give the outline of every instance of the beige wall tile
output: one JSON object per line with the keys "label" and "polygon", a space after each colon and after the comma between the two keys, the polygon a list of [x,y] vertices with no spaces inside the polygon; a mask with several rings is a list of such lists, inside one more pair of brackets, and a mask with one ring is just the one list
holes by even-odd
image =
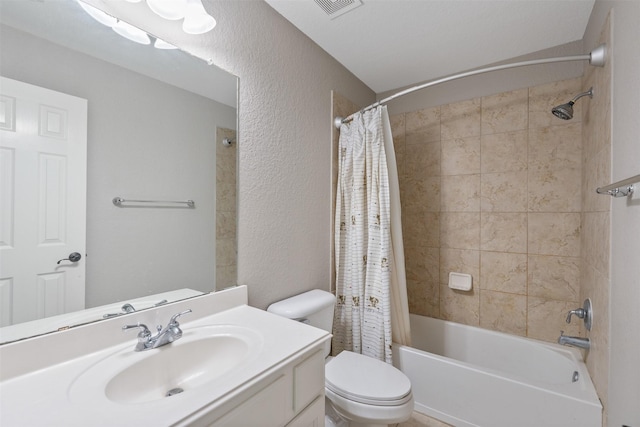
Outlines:
{"label": "beige wall tile", "polygon": [[407,280],[407,289],[410,313],[432,317],[440,317],[439,299],[440,285],[436,282],[434,282]]}
{"label": "beige wall tile", "polygon": [[416,248],[407,248],[405,255],[405,260],[407,271],[407,279],[418,282],[437,283],[439,282],[439,270],[440,262],[439,260],[440,252],[438,248],[430,248],[418,247]]}
{"label": "beige wall tile", "polygon": [[216,239],[235,239],[236,233],[236,213],[233,211],[216,211]]}
{"label": "beige wall tile", "polygon": [[413,213],[436,212],[440,212],[440,176],[418,179],[408,178],[400,181],[401,201],[403,213]]}
{"label": "beige wall tile", "polygon": [[580,273],[580,259],[575,257],[543,256],[530,255],[528,259],[528,295],[548,299],[570,301],[579,301]]}
{"label": "beige wall tile", "polygon": [[494,251],[518,253],[527,253],[527,214],[523,213],[487,213],[483,212],[481,216],[481,249],[484,251]]}
{"label": "beige wall tile", "polygon": [[236,207],[236,183],[222,182],[216,182],[216,211],[234,211]]}
{"label": "beige wall tile", "polygon": [[533,338],[552,342],[556,342],[559,336],[561,329],[567,335],[575,336],[579,335],[579,325],[575,321],[570,324],[566,323],[567,313],[571,310],[578,308],[578,302],[573,302],[559,301],[529,296],[528,299],[528,305],[527,336]]}
{"label": "beige wall tile", "polygon": [[527,171],[521,172],[495,173],[483,173],[481,177],[481,212],[527,212]]}
{"label": "beige wall tile", "polygon": [[528,89],[519,90],[488,96],[482,98],[482,106],[481,133],[484,135],[528,129]]}
{"label": "beige wall tile", "polygon": [[479,326],[479,293],[474,289],[468,292],[452,290],[447,286],[441,285],[440,290],[440,315],[443,319],[474,326]]}
{"label": "beige wall tile", "polygon": [[411,112],[405,114],[405,122],[406,144],[426,143],[440,140],[440,106]]}
{"label": "beige wall tile", "polygon": [[543,128],[531,129],[529,132],[528,166],[529,170],[556,170],[570,168],[580,168],[581,162],[582,133],[580,123],[570,123],[572,124],[554,126]]}
{"label": "beige wall tile", "polygon": [[581,168],[567,168],[558,169],[541,169],[529,170],[528,175],[529,196],[528,205],[529,211],[534,212],[580,212],[582,203],[581,174]]}
{"label": "beige wall tile", "polygon": [[442,175],[451,175],[474,174],[480,173],[480,137],[471,137],[448,140],[443,140],[441,143],[442,148],[441,169]]}
{"label": "beige wall tile", "polygon": [[530,213],[528,216],[528,249],[530,254],[572,256],[580,256],[580,239],[581,221],[579,213]]}
{"label": "beige wall tile", "polygon": [[480,209],[480,174],[474,175],[464,175],[442,176],[441,181],[441,211],[446,212],[478,212]]}
{"label": "beige wall tile", "polygon": [[440,222],[439,218],[440,214],[437,212],[427,212],[419,214],[403,214],[403,238],[405,247],[440,247]]}
{"label": "beige wall tile", "polygon": [[527,297],[523,295],[519,295],[485,290],[480,290],[480,326],[484,328],[490,329],[522,336],[526,336],[527,328]]}
{"label": "beige wall tile", "polygon": [[499,252],[481,251],[480,276],[480,281],[482,289],[525,295],[527,294],[527,255]]}
{"label": "beige wall tile", "polygon": [[396,158],[396,163],[399,177],[405,176],[405,157],[406,153],[405,146],[405,114],[390,116],[390,120],[392,135],[394,150]]}
{"label": "beige wall tile", "polygon": [[480,245],[480,213],[474,213],[442,212],[440,218],[440,237],[441,247],[445,248],[468,249],[479,249]]}
{"label": "beige wall tile", "polygon": [[586,212],[582,215],[583,225],[583,232],[586,238],[583,239],[582,246],[585,261],[594,268],[605,276],[609,276],[609,271],[610,257],[609,253],[610,243],[610,216],[609,212]]}
{"label": "beige wall tile", "polygon": [[237,267],[234,263],[234,265],[224,266],[216,266],[216,289],[223,289],[227,287],[234,286],[237,284]]}
{"label": "beige wall tile", "polygon": [[521,171],[527,170],[528,142],[528,133],[525,129],[521,131],[482,135],[481,140],[481,173],[491,173]]}
{"label": "beige wall tile", "polygon": [[441,145],[439,141],[435,141],[419,144],[406,144],[405,151],[406,158],[405,161],[405,172],[407,176],[416,179],[440,175],[441,171]]}
{"label": "beige wall tile", "polygon": [[475,98],[470,100],[445,105],[441,107],[441,139],[445,140],[470,137],[471,136],[479,136],[481,127],[481,98]]}
{"label": "beige wall tile", "polygon": [[393,140],[395,145],[397,139],[400,138],[404,140],[405,134],[405,115],[403,112],[402,114],[392,115],[389,117]]}
{"label": "beige wall tile", "polygon": [[227,239],[216,239],[216,266],[231,266],[236,265],[237,253],[236,242],[235,238],[231,238]]}
{"label": "beige wall tile", "polygon": [[593,157],[585,160],[582,172],[582,180],[583,184],[582,189],[583,211],[588,212],[593,212],[597,211],[606,212],[610,211],[613,198],[596,193],[595,189],[608,185],[611,181],[611,147],[607,146]]}

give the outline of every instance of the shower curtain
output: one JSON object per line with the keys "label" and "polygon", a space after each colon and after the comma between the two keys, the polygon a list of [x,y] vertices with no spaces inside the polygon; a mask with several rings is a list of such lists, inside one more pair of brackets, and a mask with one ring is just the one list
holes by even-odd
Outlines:
{"label": "shower curtain", "polygon": [[401,226],[399,187],[389,120],[386,105],[361,113],[356,113],[351,122],[341,126],[339,144],[339,164],[335,220],[335,249],[337,303],[334,318],[333,355],[343,350],[353,351],[391,363],[392,359],[392,341],[410,346],[409,321]]}

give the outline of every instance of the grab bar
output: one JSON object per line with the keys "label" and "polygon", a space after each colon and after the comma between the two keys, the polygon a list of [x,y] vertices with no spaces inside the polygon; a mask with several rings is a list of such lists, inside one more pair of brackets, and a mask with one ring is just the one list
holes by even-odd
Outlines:
{"label": "grab bar", "polygon": [[193,200],[179,201],[170,201],[148,200],[136,200],[130,199],[126,200],[120,197],[116,197],[111,200],[115,206],[122,207],[122,204],[131,202],[134,203],[144,203],[177,204],[186,204],[188,207],[193,208],[195,207],[195,203]]}
{"label": "grab bar", "polygon": [[610,184],[606,186],[597,188],[596,191],[599,194],[607,194],[614,197],[623,197],[634,193],[634,184],[640,182],[640,175],[636,175],[627,179],[619,181],[615,183]]}

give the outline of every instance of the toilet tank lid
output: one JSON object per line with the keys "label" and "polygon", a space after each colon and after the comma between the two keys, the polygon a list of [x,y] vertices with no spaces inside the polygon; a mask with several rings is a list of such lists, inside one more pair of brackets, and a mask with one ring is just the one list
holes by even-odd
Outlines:
{"label": "toilet tank lid", "polygon": [[335,296],[329,292],[318,289],[315,289],[310,291],[288,298],[272,304],[267,309],[268,312],[292,319],[301,319],[335,304]]}

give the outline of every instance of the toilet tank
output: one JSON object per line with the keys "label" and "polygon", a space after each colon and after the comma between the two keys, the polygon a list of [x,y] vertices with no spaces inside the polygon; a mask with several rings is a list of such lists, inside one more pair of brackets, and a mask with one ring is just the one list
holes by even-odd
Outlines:
{"label": "toilet tank", "polygon": [[272,304],[267,308],[268,312],[288,318],[306,323],[331,333],[333,320],[335,300],[335,296],[329,292],[316,289],[280,301]]}

